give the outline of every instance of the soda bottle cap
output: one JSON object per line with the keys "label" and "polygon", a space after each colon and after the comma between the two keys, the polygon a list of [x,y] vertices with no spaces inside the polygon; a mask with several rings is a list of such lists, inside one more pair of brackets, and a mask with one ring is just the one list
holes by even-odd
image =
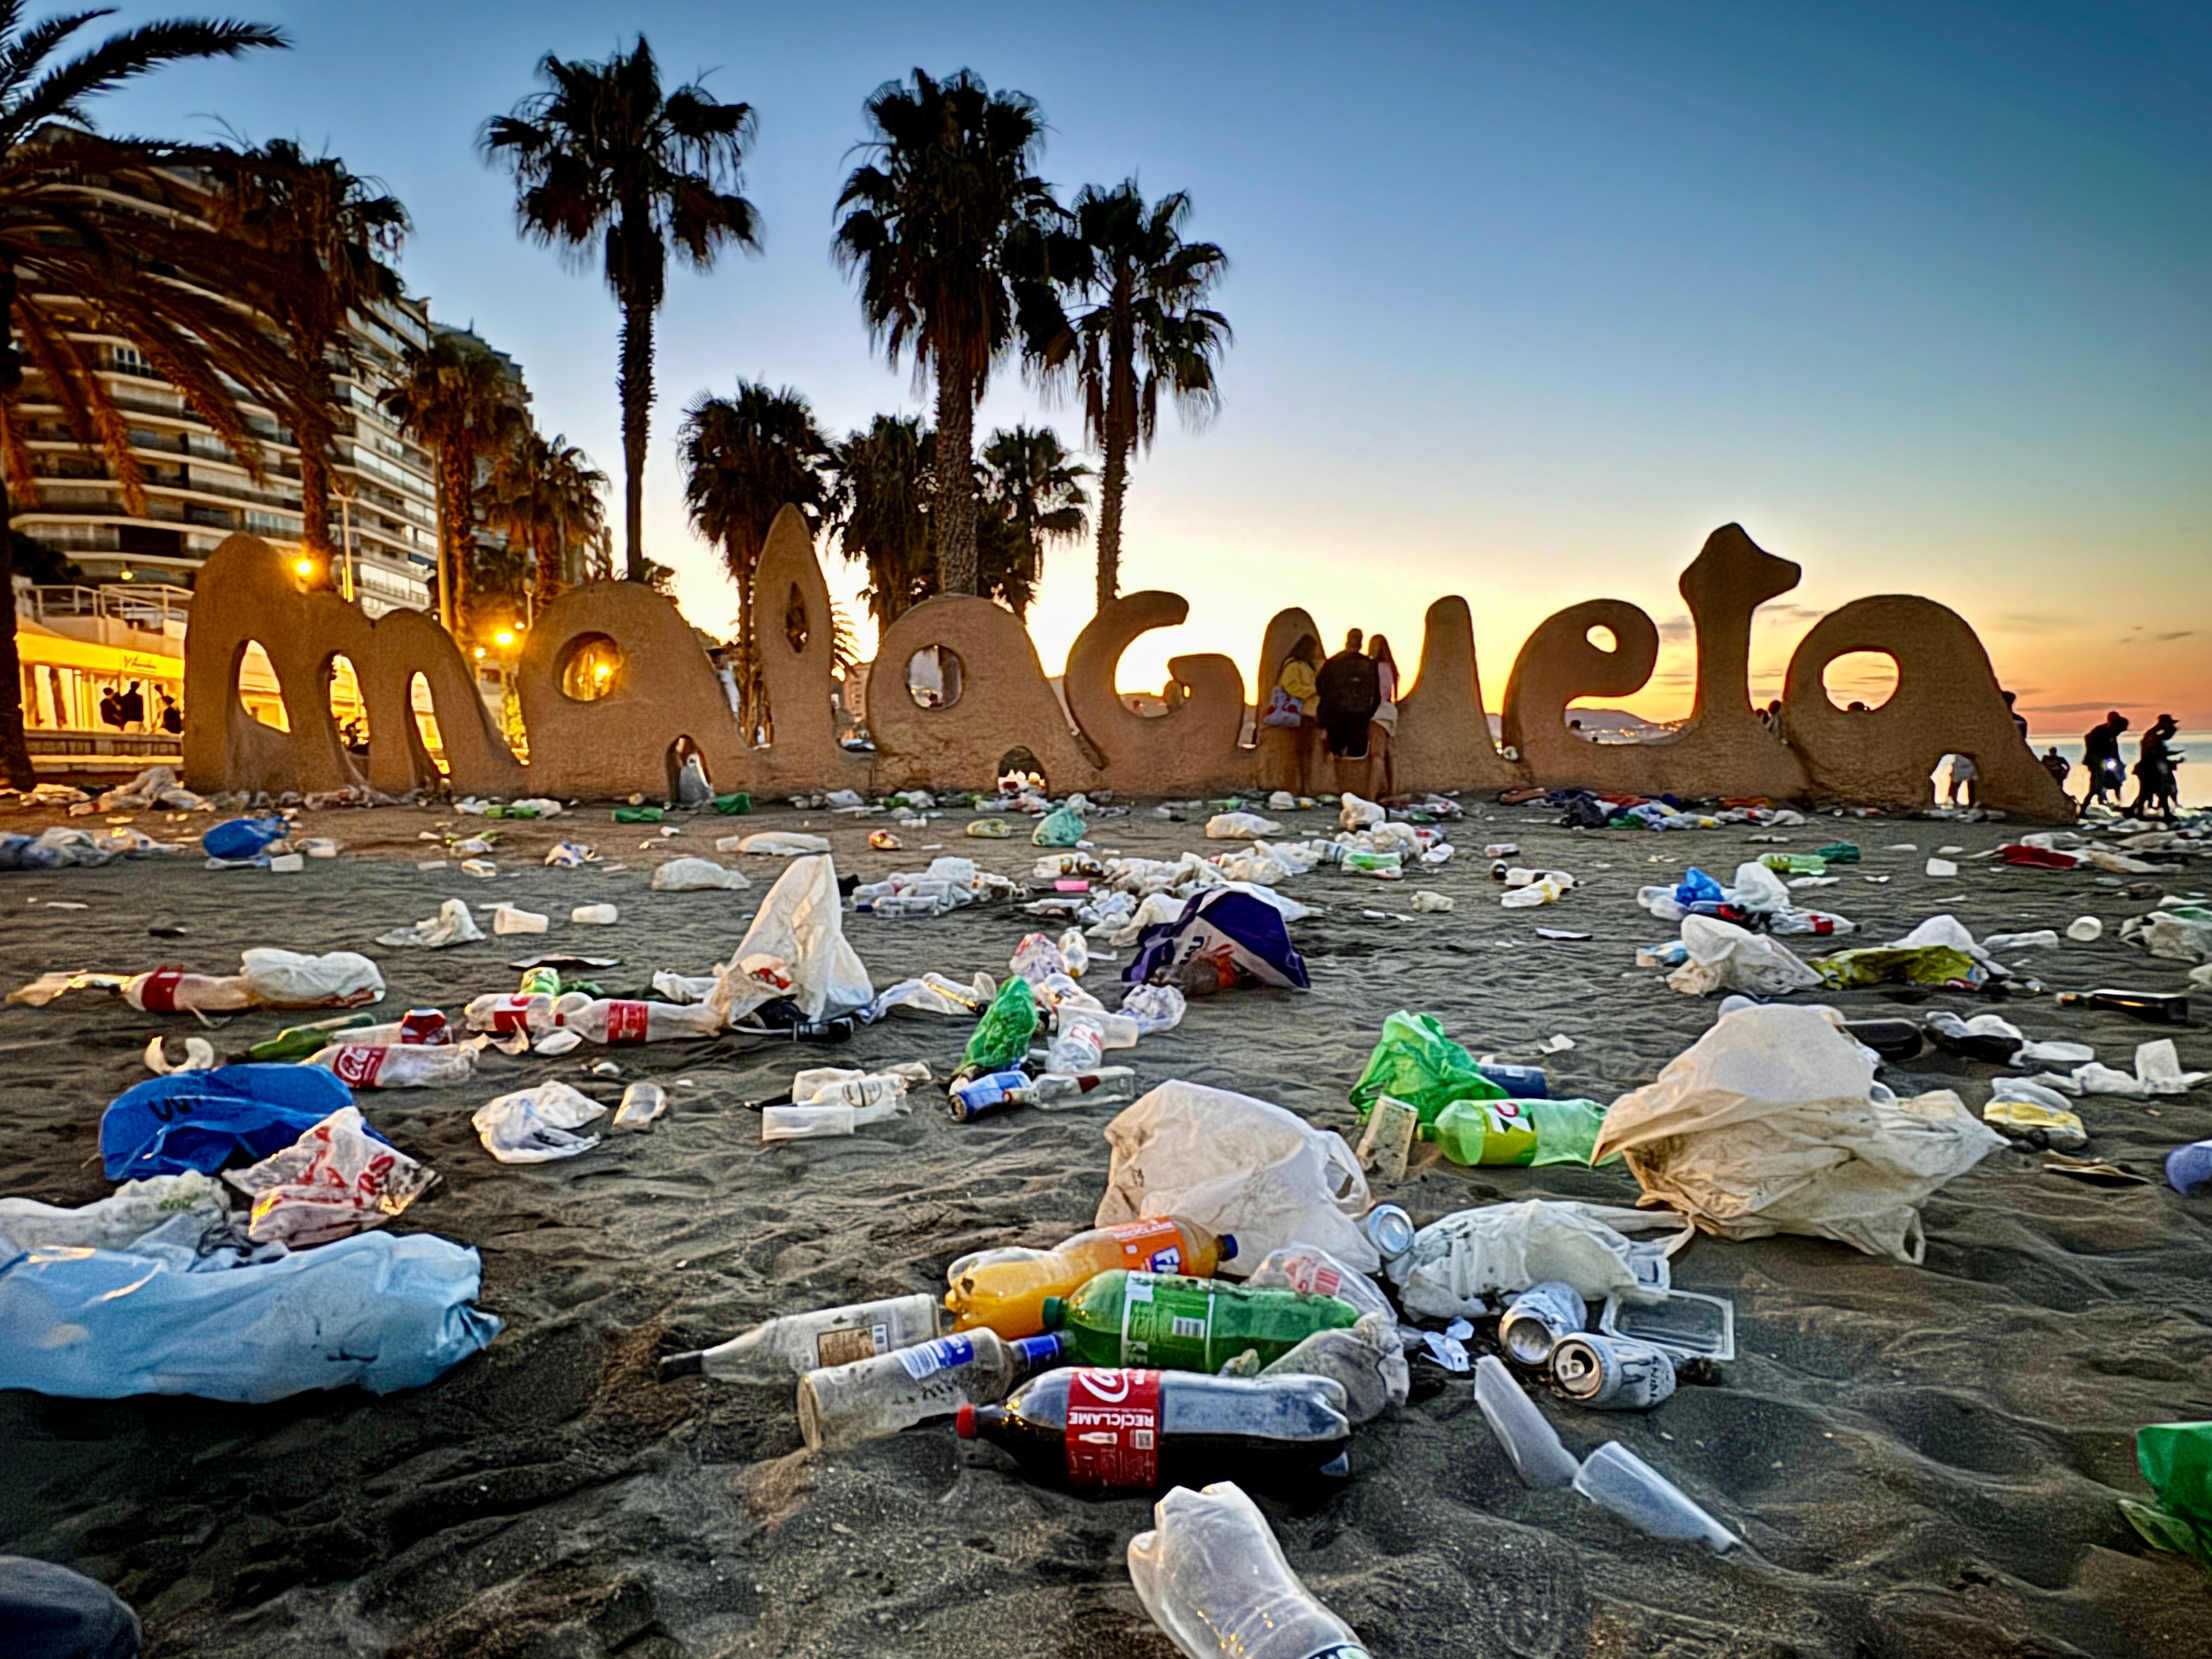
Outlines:
{"label": "soda bottle cap", "polygon": [[1065,1299],[1057,1296],[1048,1296],[1042,1300],[1041,1322],[1047,1331],[1056,1330],[1065,1320],[1066,1308]]}
{"label": "soda bottle cap", "polygon": [[971,1403],[963,1403],[957,1410],[955,1419],[956,1435],[961,1439],[972,1439],[976,1438],[976,1407]]}
{"label": "soda bottle cap", "polygon": [[1234,1235],[1225,1234],[1218,1235],[1219,1259],[1225,1261],[1235,1259],[1237,1254],[1237,1244]]}

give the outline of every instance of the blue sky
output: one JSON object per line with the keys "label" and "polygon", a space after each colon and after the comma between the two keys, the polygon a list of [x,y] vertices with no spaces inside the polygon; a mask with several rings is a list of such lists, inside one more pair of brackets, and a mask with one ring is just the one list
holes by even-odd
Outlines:
{"label": "blue sky", "polygon": [[[333,3],[244,4],[293,34],[292,52],[165,73],[112,100],[111,129],[205,137],[217,116],[251,137],[295,136],[386,180],[416,219],[404,270],[441,318],[469,323],[523,362],[539,417],[617,471],[614,307],[600,286],[514,235],[511,186],[475,156],[476,129],[530,90],[539,55],[598,56],[642,28],[668,72],[756,105],[761,126],[745,187],[766,217],[767,252],[676,283],[661,323],[647,544],[683,572],[686,611],[714,629],[734,603],[683,520],[672,439],[683,402],[743,374],[801,388],[835,430],[925,401],[872,353],[849,287],[828,258],[834,199],[872,88],[914,67],[974,70],[1038,98],[1053,128],[1042,171],[1064,191],[1134,174],[1148,192],[1191,191],[1194,234],[1221,242],[1234,263],[1218,300],[1237,328],[1219,419],[1200,434],[1169,422],[1132,484],[1124,586],[1172,587],[1192,600],[1191,623],[1133,647],[1124,684],[1157,684],[1171,651],[1225,649],[1249,668],[1267,614],[1304,603],[1326,627],[1387,630],[1410,670],[1431,599],[1468,594],[1492,708],[1528,628],[1559,605],[1606,595],[1644,605],[1671,643],[1640,710],[1678,714],[1688,670],[1674,579],[1711,528],[1731,520],[1807,570],[1803,587],[1761,614],[1753,689],[1764,695],[1812,615],[1863,592],[1923,592],[1965,612],[2041,730],[2076,732],[2107,703],[2212,719],[2212,8],[2179,5],[1890,4],[819,6]],[[1033,623],[1050,671],[1088,612],[1088,548],[1057,551]],[[1041,412],[1011,369],[994,387],[978,431]],[[1074,410],[1042,410],[1073,439]]]}

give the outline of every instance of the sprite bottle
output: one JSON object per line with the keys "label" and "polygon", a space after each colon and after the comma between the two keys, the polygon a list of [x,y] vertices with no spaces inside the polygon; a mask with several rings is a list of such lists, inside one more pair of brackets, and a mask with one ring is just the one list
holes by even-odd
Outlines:
{"label": "sprite bottle", "polygon": [[1430,1134],[1450,1161],[1463,1165],[1512,1165],[1589,1164],[1604,1121],[1604,1109],[1593,1101],[1510,1098],[1455,1101],[1444,1107],[1437,1117]]}
{"label": "sprite bottle", "polygon": [[1357,1310],[1336,1297],[1277,1288],[1256,1288],[1209,1279],[1115,1269],[1097,1274],[1066,1298],[1048,1296],[1042,1306],[1044,1328],[1067,1335],[1076,1363],[1097,1366],[1132,1366],[1212,1372],[1247,1350],[1255,1351],[1264,1367],[1319,1330],[1349,1328],[1358,1321]]}

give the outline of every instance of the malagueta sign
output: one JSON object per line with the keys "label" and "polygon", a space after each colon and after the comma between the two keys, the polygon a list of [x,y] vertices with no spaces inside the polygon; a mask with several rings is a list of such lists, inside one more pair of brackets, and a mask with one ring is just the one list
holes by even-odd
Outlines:
{"label": "malagueta sign", "polygon": [[[228,538],[203,568],[186,642],[185,771],[196,787],[314,791],[360,783],[400,793],[437,777],[410,711],[413,679],[427,683],[453,789],[482,794],[610,797],[669,788],[677,745],[688,738],[718,790],[886,789],[987,781],[1018,747],[1036,757],[1051,787],[1172,795],[1288,784],[1295,760],[1288,733],[1262,726],[1249,747],[1247,684],[1234,660],[1217,653],[1174,658],[1163,714],[1139,714],[1115,693],[1115,669],[1138,634],[1183,623],[1188,603],[1167,592],[1131,593],[1102,610],[1076,641],[1057,696],[1022,623],[995,603],[945,596],[915,605],[883,632],[866,718],[872,753],[841,747],[834,720],[829,593],[804,520],[787,507],[770,532],[753,584],[760,638],[774,741],[749,744],[712,665],[672,603],[640,584],[600,581],[570,590],[544,608],[520,656],[515,683],[530,759],[518,760],[487,715],[460,648],[424,613],[398,611],[375,621],[331,592],[301,592],[276,550],[248,535]],[[1653,620],[1633,605],[1600,599],[1567,607],[1540,623],[1515,659],[1500,711],[1504,750],[1490,736],[1467,600],[1446,596],[1430,606],[1418,671],[1404,693],[1393,751],[1397,787],[1416,791],[1546,787],[1908,806],[1927,803],[1932,769],[1950,751],[1974,757],[1982,803],[2039,820],[2070,819],[2073,807],[2016,732],[1980,640],[1957,612],[1917,595],[1864,597],[1824,616],[1808,630],[1788,665],[1781,735],[1760,722],[1748,700],[1747,658],[1754,607],[1795,587],[1801,572],[1729,524],[1713,532],[1679,582],[1697,632],[1693,714],[1670,741],[1601,745],[1569,729],[1565,711],[1576,698],[1631,696],[1650,678],[1659,646]],[[1877,710],[1839,708],[1822,684],[1827,664],[1856,651],[1886,653],[1898,666],[1896,690]],[[266,651],[284,701],[287,732],[254,720],[238,698],[239,666],[250,641]],[[346,750],[329,712],[331,665],[343,654],[357,675],[371,742],[365,759]],[[932,647],[958,659],[957,692],[929,706],[901,694],[907,664]],[[1323,635],[1304,610],[1286,609],[1268,624],[1254,679],[1261,697],[1299,635]]]}

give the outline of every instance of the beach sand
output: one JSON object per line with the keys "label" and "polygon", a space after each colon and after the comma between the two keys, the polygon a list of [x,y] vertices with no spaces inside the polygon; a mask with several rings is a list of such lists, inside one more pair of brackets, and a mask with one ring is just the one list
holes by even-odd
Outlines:
{"label": "beach sand", "polygon": [[[852,1137],[763,1149],[744,1100],[776,1093],[802,1063],[957,1060],[970,1024],[898,1013],[839,1050],[678,1043],[619,1053],[624,1071],[671,1085],[670,1115],[570,1161],[510,1168],[480,1149],[467,1115],[491,1093],[557,1075],[612,1101],[622,1086],[583,1078],[592,1048],[559,1060],[490,1056],[476,1087],[363,1095],[368,1116],[442,1179],[395,1224],[477,1248],[502,1337],[431,1387],[377,1400],[354,1389],[252,1407],[164,1397],[97,1402],[0,1394],[0,1548],[67,1562],[113,1585],[143,1613],[155,1656],[834,1656],[1169,1659],[1123,1565],[1150,1500],[1086,1501],[1028,1485],[1000,1453],[933,1425],[831,1458],[803,1450],[788,1388],[653,1380],[659,1354],[715,1342],[769,1315],[942,1286],[953,1257],[994,1243],[1048,1244],[1091,1223],[1107,1166],[1106,1108],[952,1124],[926,1091],[911,1117]],[[1676,1284],[1735,1299],[1739,1358],[1650,1413],[1600,1415],[1542,1401],[1575,1452],[1618,1437],[1736,1529],[1748,1547],[1729,1559],[1645,1539],[1574,1495],[1521,1486],[1460,1378],[1420,1364],[1411,1403],[1358,1431],[1353,1480],[1322,1501],[1262,1500],[1294,1567],[1382,1659],[2163,1655],[2212,1653],[2212,1598],[2197,1566],[2141,1546],[2115,1499],[2148,1494],[2133,1464],[2138,1425],[2212,1416],[2212,1208],[2156,1185],[2106,1189],[2044,1172],[2042,1157],[2002,1150],[1928,1204],[1926,1263],[1911,1267],[1817,1240],[1697,1241],[1675,1262]],[[746,820],[689,820],[670,838],[593,807],[546,823],[494,825],[430,808],[309,814],[348,854],[293,876],[206,871],[193,859],[0,878],[0,975],[10,987],[51,968],[234,969],[244,946],[364,950],[384,965],[390,1011],[511,987],[507,962],[546,949],[620,956],[612,985],[726,957],[780,864],[745,858],[750,891],[653,895],[646,870],[733,831],[806,826],[832,837],[840,870],[870,877],[927,862],[926,842],[1018,877],[1036,856],[1027,842],[963,839],[957,813],[893,854],[866,850],[867,820],[771,809]],[[1524,1059],[1556,1032],[1577,1046],[1547,1060],[1557,1091],[1609,1100],[1650,1079],[1711,1022],[1714,1008],[1632,967],[1632,946],[1673,933],[1633,906],[1636,886],[1772,851],[1752,833],[1567,833],[1540,811],[1481,805],[1455,831],[1460,858],[1395,886],[1324,868],[1285,889],[1326,912],[1295,927],[1312,991],[1224,993],[1135,1052],[1140,1083],[1179,1077],[1251,1092],[1352,1135],[1346,1094],[1390,1010],[1429,1011],[1474,1050]],[[2053,988],[2182,986],[2183,969],[2118,943],[2118,923],[2148,906],[2114,884],[1966,858],[1954,879],[1921,873],[1938,846],[1993,847],[2002,825],[1822,818],[1788,833],[1796,852],[1845,836],[1868,850],[1838,884],[1804,895],[1881,942],[1945,909],[1980,933],[2105,918],[2106,940],[2015,957]],[[74,1205],[104,1196],[95,1136],[105,1102],[138,1079],[146,1037],[198,1028],[87,994],[0,1013],[0,1192]],[[879,983],[925,969],[1000,975],[1030,919],[1002,902],[927,921],[850,916],[846,932]],[[1633,1200],[1623,1170],[1463,1170],[1431,1162],[1378,1194],[1425,1221],[1469,1205],[1536,1195]],[[453,896],[553,911],[611,898],[623,921],[429,952],[371,943]],[[1996,1006],[2035,1036],[2085,1039],[2116,1066],[2164,1030],[2026,995],[1991,1006],[1954,992],[1843,994],[1853,1013]],[[2084,1102],[2094,1152],[2154,1176],[2166,1148],[2212,1133],[2212,1087],[2180,1099]],[[1496,840],[1582,880],[1559,906],[1505,912],[1478,853]],[[1162,822],[1146,806],[1097,826],[1097,845],[1158,856],[1203,846],[1202,820]],[[435,825],[500,836],[498,878],[414,869]],[[1931,1054],[1885,1074],[1900,1094],[1954,1086],[1978,1109],[1992,1071]],[[626,870],[541,868],[544,846],[585,839]],[[232,1048],[301,1017],[253,1013],[216,1036]],[[2203,1024],[2175,1031],[2185,1066],[2212,1067]],[[1454,896],[1451,913],[1413,912],[1421,886]],[[1284,816],[1302,833],[1334,829],[1319,811]],[[1587,930],[1589,942],[1541,940],[1539,926]]]}

